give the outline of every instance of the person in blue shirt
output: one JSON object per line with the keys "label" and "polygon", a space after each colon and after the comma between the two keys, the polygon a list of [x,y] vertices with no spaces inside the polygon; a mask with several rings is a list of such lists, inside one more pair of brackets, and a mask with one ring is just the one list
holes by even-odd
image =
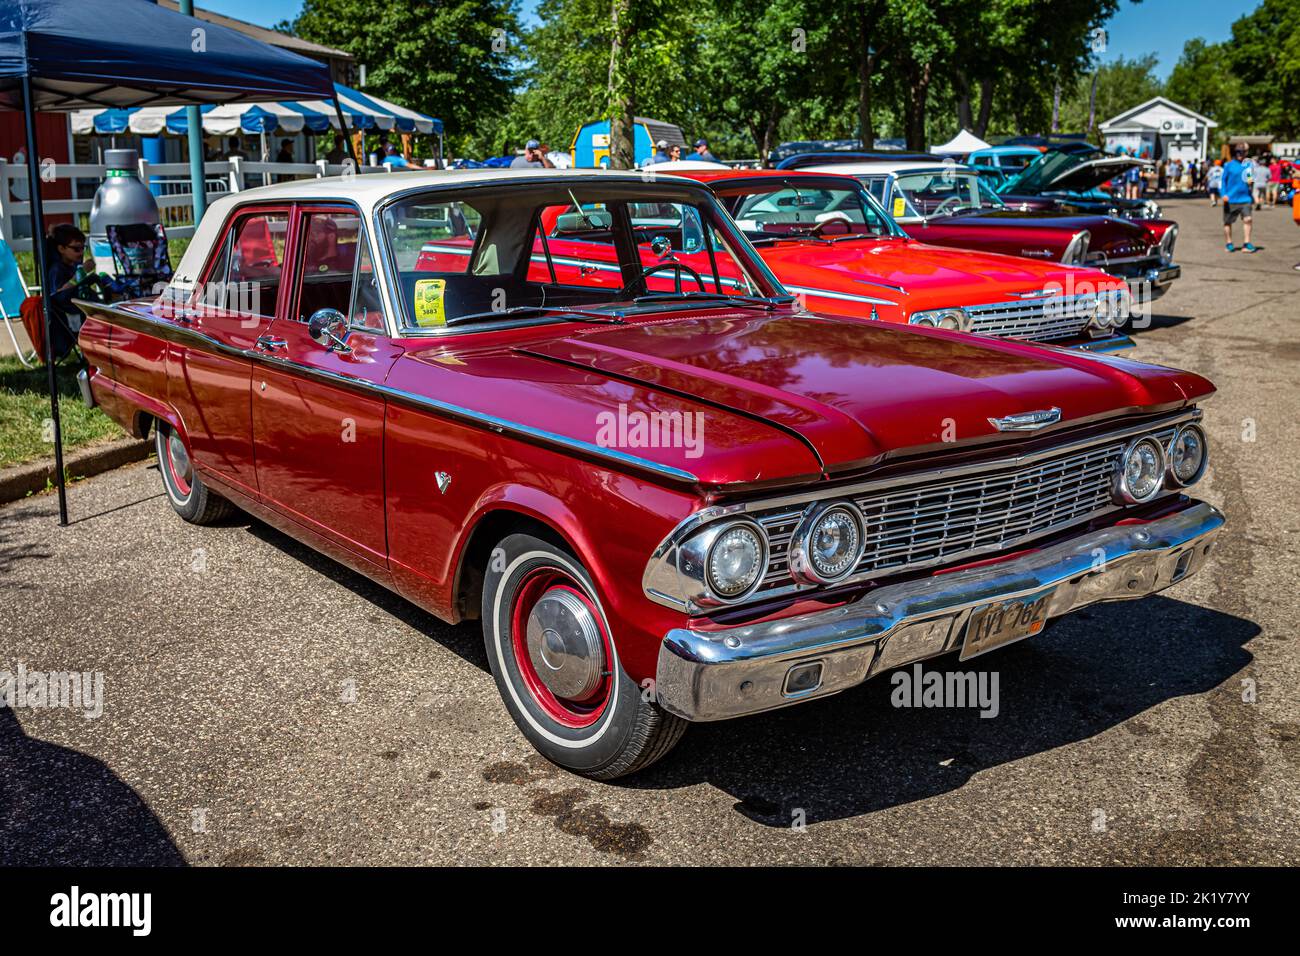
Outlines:
{"label": "person in blue shirt", "polygon": [[1243,224],[1244,250],[1249,253],[1254,253],[1256,249],[1251,242],[1253,197],[1253,187],[1251,169],[1244,161],[1246,151],[1239,145],[1233,152],[1233,158],[1223,168],[1221,191],[1223,201],[1223,220],[1226,248],[1229,253],[1235,251],[1232,230],[1232,223],[1240,218]]}
{"label": "person in blue shirt", "polygon": [[385,146],[385,154],[382,160],[382,165],[398,168],[408,167],[409,163],[400,153],[394,145],[390,143]]}

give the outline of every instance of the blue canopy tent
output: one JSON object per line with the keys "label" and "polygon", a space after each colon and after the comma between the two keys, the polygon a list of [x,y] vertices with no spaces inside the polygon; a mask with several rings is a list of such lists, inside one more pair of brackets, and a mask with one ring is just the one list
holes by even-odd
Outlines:
{"label": "blue canopy tent", "polygon": [[46,357],[53,424],[60,524],[68,524],[57,388],[50,329],[51,311],[47,284],[37,142],[34,115],[37,110],[67,111],[98,107],[128,109],[147,106],[214,104],[283,99],[328,100],[339,108],[327,65],[271,46],[236,31],[169,10],[147,0],[0,0],[0,109],[24,110],[34,245],[46,315]]}

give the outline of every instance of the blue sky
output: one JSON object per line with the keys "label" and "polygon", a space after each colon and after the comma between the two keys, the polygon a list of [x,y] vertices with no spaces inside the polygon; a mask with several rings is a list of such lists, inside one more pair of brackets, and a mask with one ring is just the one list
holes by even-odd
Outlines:
{"label": "blue sky", "polygon": [[[1176,62],[1187,39],[1200,36],[1211,42],[1224,41],[1230,34],[1231,22],[1258,6],[1255,0],[1146,0],[1140,3],[1122,0],[1121,8],[1108,25],[1108,45],[1102,60],[1123,56],[1130,58],[1153,52],[1159,56],[1158,74],[1164,78]],[[293,18],[301,8],[302,0],[198,0],[198,6],[265,26],[272,26],[281,20]],[[538,0],[522,0],[525,19],[532,19]]]}

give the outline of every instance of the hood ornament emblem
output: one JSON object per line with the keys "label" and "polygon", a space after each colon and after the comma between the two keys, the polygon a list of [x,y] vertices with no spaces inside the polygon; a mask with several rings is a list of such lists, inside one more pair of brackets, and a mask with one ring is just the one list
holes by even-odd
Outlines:
{"label": "hood ornament emblem", "polygon": [[1015,431],[1035,431],[1042,428],[1060,421],[1061,411],[1057,406],[1049,409],[1026,412],[1011,415],[1001,418],[991,418],[987,420],[998,430],[1002,432]]}

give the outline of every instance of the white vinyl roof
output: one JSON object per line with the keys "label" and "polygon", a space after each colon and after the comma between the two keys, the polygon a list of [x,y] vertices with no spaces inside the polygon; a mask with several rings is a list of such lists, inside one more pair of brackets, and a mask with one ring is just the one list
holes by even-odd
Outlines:
{"label": "white vinyl roof", "polygon": [[892,173],[904,173],[930,169],[955,167],[959,171],[966,171],[967,167],[960,164],[951,164],[941,160],[909,160],[903,161],[882,160],[851,163],[828,164],[805,167],[800,167],[799,171],[804,172],[838,173],[857,176],[874,174],[881,175]]}
{"label": "white vinyl roof", "polygon": [[[174,290],[191,290],[232,209],[251,203],[295,202],[343,200],[356,203],[365,218],[369,219],[375,207],[394,194],[415,190],[560,178],[578,180],[605,179],[646,184],[646,178],[641,172],[594,169],[488,169],[399,171],[359,174],[347,177],[304,178],[226,194],[211,204],[195,232],[191,242],[175,271],[171,285]],[[664,179],[698,187],[697,181],[665,174]]]}

